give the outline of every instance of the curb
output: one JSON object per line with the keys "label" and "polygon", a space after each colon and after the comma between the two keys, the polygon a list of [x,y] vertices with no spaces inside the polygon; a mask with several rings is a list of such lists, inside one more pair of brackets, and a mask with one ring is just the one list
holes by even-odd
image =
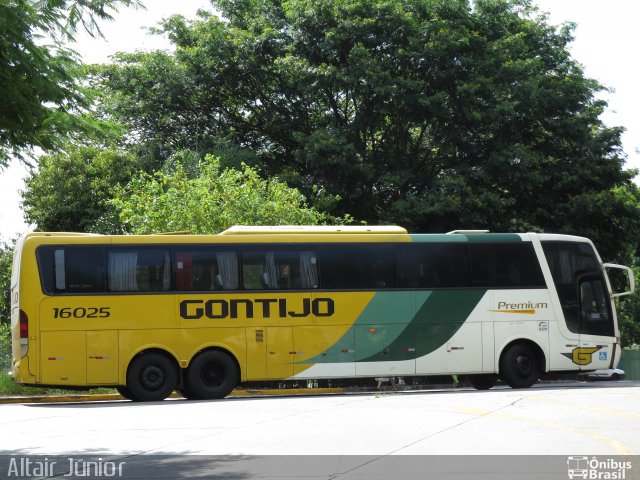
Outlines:
{"label": "curb", "polygon": [[[91,402],[118,401],[127,400],[119,394],[115,393],[113,394],[79,394],[24,396],[14,396],[0,397],[0,404],[19,404],[42,403],[68,403]],[[262,397],[277,396],[329,394],[337,394],[347,392],[346,388],[305,388],[303,389],[267,389],[263,390],[243,389],[234,390],[227,398],[240,397]],[[183,398],[182,396],[174,392],[169,398]]]}

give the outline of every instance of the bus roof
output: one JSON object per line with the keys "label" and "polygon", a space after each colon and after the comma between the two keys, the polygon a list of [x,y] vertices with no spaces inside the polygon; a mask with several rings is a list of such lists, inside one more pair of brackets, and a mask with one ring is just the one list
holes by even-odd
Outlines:
{"label": "bus roof", "polygon": [[224,244],[273,242],[280,243],[335,242],[339,243],[380,242],[453,243],[517,243],[537,238],[542,241],[557,241],[590,242],[587,238],[562,234],[528,233],[488,233],[484,231],[458,230],[447,233],[414,234],[401,227],[395,226],[233,226],[219,234],[188,234],[184,232],[173,232],[169,234],[129,235],[109,235],[63,232],[30,232],[23,235],[21,245],[29,238],[33,238],[39,243],[52,243],[59,242],[77,244],[89,243],[94,244],[107,243],[117,245],[136,243],[166,243],[170,244],[218,243]]}
{"label": "bus roof", "polygon": [[337,233],[356,234],[408,234],[407,230],[401,227],[395,226],[306,226],[285,225],[281,226],[233,226],[220,233],[220,235],[275,234],[289,234],[298,233],[321,234],[333,234]]}

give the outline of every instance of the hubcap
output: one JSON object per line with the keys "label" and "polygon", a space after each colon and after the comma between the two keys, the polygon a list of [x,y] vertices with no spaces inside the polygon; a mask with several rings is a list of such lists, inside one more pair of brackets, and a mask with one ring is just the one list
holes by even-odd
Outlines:
{"label": "hubcap", "polygon": [[217,367],[215,363],[209,363],[202,368],[201,375],[202,380],[204,384],[210,387],[216,387],[220,385],[223,379],[223,373]]}
{"label": "hubcap", "polygon": [[165,379],[164,373],[162,369],[155,365],[152,365],[147,367],[143,370],[142,375],[141,382],[146,389],[151,390],[156,390],[160,388],[163,384]]}
{"label": "hubcap", "polygon": [[533,366],[532,360],[528,356],[524,355],[518,355],[516,360],[517,366],[517,370],[521,378],[527,377],[532,374]]}

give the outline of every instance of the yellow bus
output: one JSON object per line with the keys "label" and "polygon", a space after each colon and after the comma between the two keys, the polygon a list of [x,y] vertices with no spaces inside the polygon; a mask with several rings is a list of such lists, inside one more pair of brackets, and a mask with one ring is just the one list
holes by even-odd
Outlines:
{"label": "yellow bus", "polygon": [[[240,382],[287,379],[315,379],[452,374],[465,374],[475,388],[489,389],[500,379],[515,389],[529,387],[546,374],[616,367],[620,357],[620,336],[613,297],[633,293],[633,276],[627,267],[602,263],[592,243],[583,237],[543,234],[497,234],[462,230],[445,234],[411,234],[399,227],[234,227],[218,235],[109,236],[65,233],[30,233],[20,238],[16,245],[11,283],[11,319],[13,343],[13,376],[20,384],[36,386],[115,387],[124,397],[137,401],[160,401],[177,389],[188,399],[225,398]],[[622,269],[628,276],[628,291],[613,293],[606,269]]]}

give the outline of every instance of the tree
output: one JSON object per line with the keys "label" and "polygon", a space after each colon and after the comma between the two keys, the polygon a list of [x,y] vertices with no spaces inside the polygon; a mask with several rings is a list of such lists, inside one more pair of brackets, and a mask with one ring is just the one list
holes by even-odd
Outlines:
{"label": "tree", "polygon": [[[63,46],[63,42],[72,42],[79,26],[91,33],[100,35],[97,20],[112,19],[110,12],[115,12],[119,6],[140,5],[138,0],[105,0],[83,1],[61,0],[0,0],[0,116],[0,168],[6,167],[10,154],[22,159],[24,151],[38,146],[45,150],[60,147],[65,137],[72,134],[104,133],[106,126],[93,121],[90,116],[80,114],[92,103],[92,95],[81,84],[84,73],[78,58],[74,51]],[[47,37],[55,44],[44,44]]]}
{"label": "tree", "polygon": [[128,183],[141,168],[139,159],[132,154],[111,149],[103,150],[96,147],[68,147],[67,151],[43,156],[38,159],[38,169],[31,172],[25,182],[26,188],[22,193],[22,205],[27,223],[35,225],[39,231],[69,231],[103,233],[122,233],[122,228],[114,207],[108,202],[112,197],[112,191],[115,186]]}
{"label": "tree", "polygon": [[142,234],[188,230],[194,233],[218,233],[233,225],[262,225],[295,224],[300,225],[321,224],[333,219],[307,206],[304,196],[276,178],[262,179],[254,169],[245,165],[239,170],[229,168],[221,170],[219,159],[208,156],[201,163],[198,176],[190,178],[182,164],[178,163],[173,170],[152,175],[144,173],[137,176],[125,187],[118,188],[119,192],[110,203],[116,207],[123,223],[131,233]]}
{"label": "tree", "polygon": [[0,246],[0,375],[10,369],[12,364],[12,347],[10,327],[11,321],[11,278],[13,253],[14,247],[1,241]]}
{"label": "tree", "polygon": [[[102,87],[110,94],[104,107],[110,117],[124,122],[138,138],[151,139],[161,149],[196,141],[201,145],[230,144],[255,152],[265,175],[277,175],[309,196],[314,185],[342,198],[330,210],[337,215],[347,212],[370,223],[399,223],[414,231],[445,231],[455,228],[488,228],[499,231],[540,230],[580,234],[589,233],[607,258],[614,258],[640,238],[639,208],[622,202],[615,189],[631,188],[634,173],[624,170],[619,128],[606,128],[599,118],[606,105],[594,96],[604,87],[584,76],[581,66],[570,57],[571,24],[556,30],[527,0],[299,0],[259,2],[252,0],[218,0],[213,2],[225,19],[203,15],[193,23],[175,16],[162,25],[177,48],[175,55],[142,54],[120,58],[120,63],[102,72]],[[177,119],[157,125],[156,111],[165,112],[170,107],[181,113]],[[160,60],[170,66],[169,80],[151,73]]]}
{"label": "tree", "polygon": [[11,307],[10,292],[13,251],[13,247],[3,242],[0,245],[0,324],[10,324]]}

